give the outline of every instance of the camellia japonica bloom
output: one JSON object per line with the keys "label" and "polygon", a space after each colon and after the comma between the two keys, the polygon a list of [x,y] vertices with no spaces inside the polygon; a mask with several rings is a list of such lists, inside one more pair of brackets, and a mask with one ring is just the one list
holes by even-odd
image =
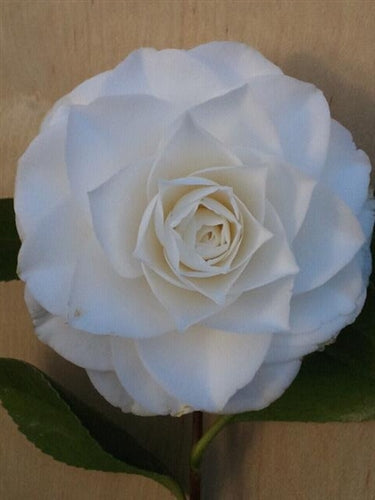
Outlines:
{"label": "camellia japonica bloom", "polygon": [[112,70],[90,78],[56,103],[45,119],[40,132],[19,161],[15,201],[18,228],[22,239],[18,272],[26,284],[26,300],[39,338],[68,360],[86,369],[94,386],[110,402],[127,413],[178,415],[195,410],[219,413],[232,413],[263,408],[280,396],[296,376],[303,356],[332,341],[342,328],[353,321],[363,306],[370,269],[369,240],[374,219],[368,193],[370,165],[366,154],[356,148],[349,131],[331,118],[325,97],[315,86],[289,77],[253,49],[240,43],[214,42],[188,50],[138,49]]}

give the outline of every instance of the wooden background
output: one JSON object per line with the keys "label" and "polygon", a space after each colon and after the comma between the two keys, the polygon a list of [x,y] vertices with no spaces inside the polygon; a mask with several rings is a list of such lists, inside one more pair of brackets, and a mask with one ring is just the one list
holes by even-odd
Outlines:
{"label": "wooden background", "polygon": [[[367,151],[375,162],[374,126],[375,122],[374,50],[375,46],[375,3],[371,1],[190,1],[169,0],[105,1],[1,0],[1,131],[0,136],[1,160],[0,196],[12,196],[17,159],[37,132],[42,117],[56,99],[90,76],[114,66],[134,49],[143,46],[187,48],[211,40],[239,40],[253,45],[290,75],[314,83],[322,89],[330,102],[333,116],[351,129],[358,145]],[[352,424],[301,424],[259,423],[233,426],[222,433],[208,453],[204,466],[204,500],[373,500],[375,496],[375,422]],[[0,408],[0,498],[7,500],[79,500],[168,499],[172,496],[160,486],[143,477],[84,471],[56,462],[36,449],[18,431],[4,410]],[[35,339],[23,301],[22,283],[13,282],[0,287],[0,355],[24,359],[42,368],[83,398],[107,411],[112,411],[96,395],[83,371],[64,361]],[[184,476],[189,438],[190,416],[169,423],[162,417],[152,424],[161,427],[161,438],[153,446],[164,457],[175,454],[175,470],[178,475]],[[137,424],[137,435],[147,443],[149,432],[147,422]]]}

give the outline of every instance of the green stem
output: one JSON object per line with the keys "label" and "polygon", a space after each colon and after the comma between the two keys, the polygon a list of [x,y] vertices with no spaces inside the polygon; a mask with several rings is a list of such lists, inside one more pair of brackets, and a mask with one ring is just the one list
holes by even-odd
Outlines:
{"label": "green stem", "polygon": [[226,415],[218,418],[214,423],[196,443],[192,449],[190,463],[192,470],[198,472],[201,464],[204,453],[208,445],[217,434],[229,423],[234,419],[235,415]]}

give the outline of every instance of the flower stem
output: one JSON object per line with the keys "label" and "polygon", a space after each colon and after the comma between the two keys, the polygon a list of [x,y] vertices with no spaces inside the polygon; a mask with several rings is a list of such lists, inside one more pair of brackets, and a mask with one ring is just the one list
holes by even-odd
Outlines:
{"label": "flower stem", "polygon": [[[190,500],[200,500],[201,496],[201,475],[199,469],[194,468],[190,467]],[[202,436],[203,424],[203,412],[194,412],[192,422],[192,451],[197,443],[201,440]]]}
{"label": "flower stem", "polygon": [[215,436],[229,423],[234,420],[235,415],[226,415],[218,418],[214,423],[203,436],[201,435],[200,439],[196,440],[192,447],[190,466],[192,471],[199,472],[200,467],[203,455],[208,445]]}

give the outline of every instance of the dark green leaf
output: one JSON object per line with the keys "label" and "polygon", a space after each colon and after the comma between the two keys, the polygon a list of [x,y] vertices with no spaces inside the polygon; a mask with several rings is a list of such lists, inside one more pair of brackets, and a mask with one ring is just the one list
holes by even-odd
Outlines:
{"label": "dark green leaf", "polygon": [[0,199],[0,281],[8,281],[18,279],[16,272],[17,264],[17,257],[20,246],[20,240],[16,229],[15,218],[12,199]]}
{"label": "dark green leaf", "polygon": [[118,428],[106,418],[68,394],[56,384],[52,382],[40,371],[27,363],[18,360],[0,358],[0,395],[3,405],[25,436],[39,448],[56,459],[70,465],[87,469],[116,472],[121,472],[144,475],[164,485],[179,499],[185,499],[182,490],[175,480],[171,478],[164,466],[152,455],[135,441],[133,437]]}

